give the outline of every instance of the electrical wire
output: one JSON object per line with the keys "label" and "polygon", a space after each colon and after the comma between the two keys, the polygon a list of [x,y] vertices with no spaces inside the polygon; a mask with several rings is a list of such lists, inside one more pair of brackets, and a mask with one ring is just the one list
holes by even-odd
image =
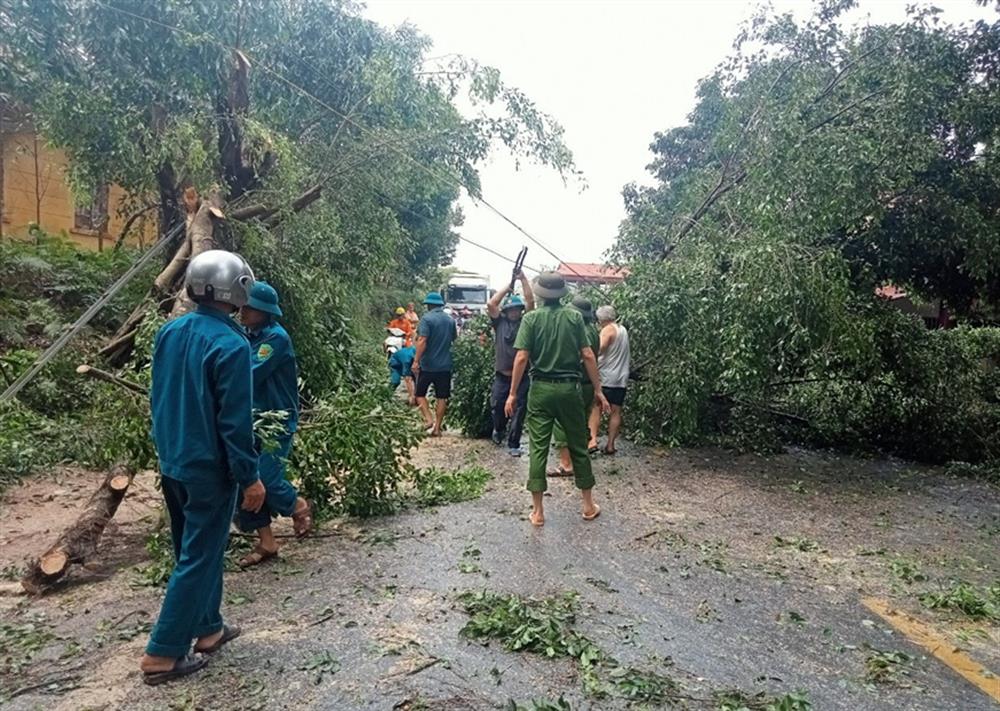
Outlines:
{"label": "electrical wire", "polygon": [[33,365],[16,378],[0,396],[0,404],[16,396],[62,349],[79,331],[83,329],[104,306],[138,273],[178,235],[185,227],[185,223],[179,223],[140,257],[66,330],[40,355]]}

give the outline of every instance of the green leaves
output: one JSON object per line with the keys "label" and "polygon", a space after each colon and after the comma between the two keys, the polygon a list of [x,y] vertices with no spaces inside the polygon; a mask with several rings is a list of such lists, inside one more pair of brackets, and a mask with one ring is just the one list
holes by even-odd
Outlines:
{"label": "green leaves", "polygon": [[937,314],[941,298],[948,313],[993,324],[1000,294],[1000,170],[995,148],[998,119],[984,109],[1000,100],[1000,75],[995,66],[1000,23],[953,27],[918,9],[901,24],[852,29],[838,19],[847,3],[832,3],[805,21],[763,10],[743,30],[733,53],[699,84],[697,102],[687,124],[657,134],[652,145],[655,187],[626,187],[627,217],[612,254],[630,268],[631,276],[613,297],[633,335],[634,362],[643,366],[643,381],[634,389],[629,420],[638,437],[685,444],[712,441],[767,452],[786,441],[885,450],[933,461],[994,461],[1000,449],[994,378],[965,356],[974,350],[988,360],[996,355],[993,330],[928,334],[922,324],[878,302],[874,288],[889,282]]}
{"label": "green leaves", "polygon": [[435,468],[415,470],[413,477],[415,491],[412,497],[417,506],[426,507],[471,500],[481,497],[487,482],[494,477],[489,470],[477,465],[473,465],[462,469],[448,471]]}
{"label": "green leaves", "polygon": [[399,401],[389,399],[384,387],[370,386],[351,393],[339,394],[317,402],[306,412],[292,451],[290,469],[293,477],[298,480],[301,495],[310,500],[320,515],[340,510],[356,516],[372,516],[392,512],[399,504],[398,487],[410,471],[408,461],[410,450],[420,442],[423,434],[411,412]]}
{"label": "green leaves", "polygon": [[477,438],[488,436],[493,428],[490,402],[492,383],[495,371],[494,362],[493,334],[486,317],[480,317],[466,325],[453,347],[454,370],[461,375],[455,379],[449,406],[449,420],[457,425],[466,436]]}
{"label": "green leaves", "polygon": [[948,587],[936,592],[927,592],[919,596],[921,604],[930,609],[940,609],[957,611],[975,620],[1000,620],[1000,580],[988,588],[980,589],[966,582],[953,580]]}

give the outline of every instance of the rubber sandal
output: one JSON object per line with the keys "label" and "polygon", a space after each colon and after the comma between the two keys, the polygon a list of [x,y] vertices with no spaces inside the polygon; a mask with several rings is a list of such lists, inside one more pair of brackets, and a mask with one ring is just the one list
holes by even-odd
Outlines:
{"label": "rubber sandal", "polygon": [[313,525],[313,521],[311,505],[308,500],[302,499],[305,503],[304,509],[294,512],[292,516],[293,523],[293,527],[296,537],[301,538],[307,535],[311,530]]}
{"label": "rubber sandal", "polygon": [[153,686],[158,685],[193,674],[205,667],[208,663],[208,659],[201,655],[193,655],[189,654],[177,659],[174,666],[171,670],[159,672],[143,672],[143,680],[145,684]]}
{"label": "rubber sandal", "polygon": [[210,647],[202,649],[195,649],[195,651],[206,655],[215,653],[221,649],[224,645],[240,636],[241,632],[240,628],[236,626],[231,627],[224,624],[221,637],[214,643]]}
{"label": "rubber sandal", "polygon": [[238,562],[239,567],[243,568],[247,568],[259,565],[269,560],[278,556],[278,550],[270,551],[257,544],[250,553]]}
{"label": "rubber sandal", "polygon": [[529,515],[529,520],[534,527],[540,527],[544,526],[544,517],[540,522],[536,522],[533,510]]}
{"label": "rubber sandal", "polygon": [[592,455],[597,454],[600,450],[599,446],[593,446],[588,448],[588,453]]}
{"label": "rubber sandal", "polygon": [[574,471],[565,469],[561,466],[557,467],[557,468],[547,472],[547,476],[556,477],[574,477]]}
{"label": "rubber sandal", "polygon": [[601,511],[601,507],[595,504],[595,508],[594,512],[590,515],[584,514],[582,518],[586,521],[592,521],[600,515]]}
{"label": "rubber sandal", "polygon": [[601,450],[601,451],[604,455],[609,456],[613,456],[616,454],[617,450],[618,449],[610,450],[606,447]]}

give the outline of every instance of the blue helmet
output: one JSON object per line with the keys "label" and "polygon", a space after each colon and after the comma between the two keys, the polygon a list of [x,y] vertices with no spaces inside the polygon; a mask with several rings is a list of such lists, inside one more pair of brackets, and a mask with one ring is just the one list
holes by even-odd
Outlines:
{"label": "blue helmet", "polygon": [[525,303],[520,295],[514,294],[508,298],[500,310],[505,311],[516,308],[526,309],[526,305]]}
{"label": "blue helmet", "polygon": [[445,302],[440,292],[429,292],[425,298],[423,302],[424,305],[433,306],[444,306]]}

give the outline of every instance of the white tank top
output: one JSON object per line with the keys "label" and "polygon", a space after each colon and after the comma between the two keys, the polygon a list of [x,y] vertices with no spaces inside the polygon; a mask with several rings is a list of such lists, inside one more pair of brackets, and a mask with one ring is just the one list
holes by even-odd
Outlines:
{"label": "white tank top", "polygon": [[630,349],[628,332],[624,327],[618,324],[612,324],[616,331],[616,336],[603,354],[599,356],[599,371],[602,387],[626,388],[630,372]]}

